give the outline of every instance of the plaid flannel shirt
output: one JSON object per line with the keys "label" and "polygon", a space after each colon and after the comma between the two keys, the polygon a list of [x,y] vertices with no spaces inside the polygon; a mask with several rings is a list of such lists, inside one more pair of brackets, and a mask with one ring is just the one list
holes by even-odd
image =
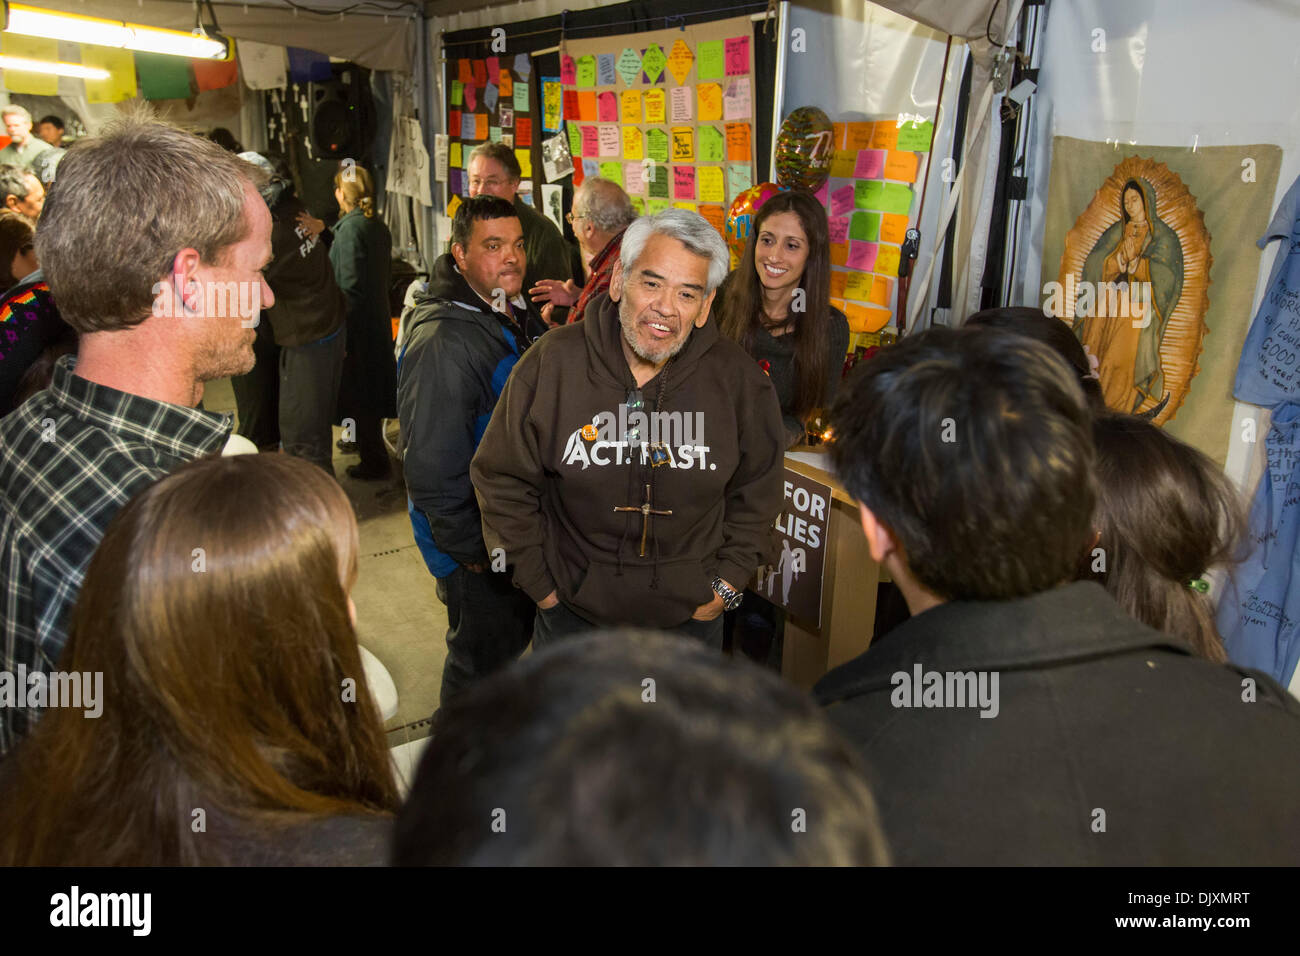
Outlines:
{"label": "plaid flannel shirt", "polygon": [[[156,401],[92,383],[73,374],[74,356],[59,358],[50,387],[34,396],[0,422],[0,614],[0,670],[13,672],[21,662],[29,671],[54,671],[66,639],[67,616],[76,598],[91,557],[112,517],[137,493],[184,462],[221,451],[231,430],[233,417]],[[8,751],[29,725],[28,714],[24,708],[0,707],[0,755]]]}

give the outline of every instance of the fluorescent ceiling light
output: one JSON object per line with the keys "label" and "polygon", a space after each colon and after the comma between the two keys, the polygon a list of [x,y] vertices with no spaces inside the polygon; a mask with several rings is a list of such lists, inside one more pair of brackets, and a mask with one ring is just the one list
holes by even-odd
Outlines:
{"label": "fluorescent ceiling light", "polygon": [[49,74],[95,80],[109,79],[110,73],[105,69],[70,63],[35,60],[4,55],[0,55],[0,69]]}
{"label": "fluorescent ceiling light", "polygon": [[227,42],[203,34],[156,28],[123,22],[47,11],[14,4],[10,4],[6,32],[57,40],[195,58],[221,60],[228,56]]}

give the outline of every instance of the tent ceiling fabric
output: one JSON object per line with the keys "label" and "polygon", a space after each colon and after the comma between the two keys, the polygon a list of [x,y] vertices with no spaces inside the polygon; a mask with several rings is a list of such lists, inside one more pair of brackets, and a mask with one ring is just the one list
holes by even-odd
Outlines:
{"label": "tent ceiling fabric", "polygon": [[[245,3],[213,3],[220,30],[229,37],[297,47],[352,61],[369,69],[408,72],[412,69],[416,30],[421,29],[418,4],[385,1],[347,13],[341,22],[337,14],[319,15],[300,11],[297,15],[281,0],[249,0]],[[195,24],[195,10],[190,0],[67,0],[35,0],[41,8],[88,16],[129,21],[151,26],[189,31]],[[338,9],[356,5],[356,0],[305,0],[305,7]],[[385,23],[383,7],[391,7]]]}

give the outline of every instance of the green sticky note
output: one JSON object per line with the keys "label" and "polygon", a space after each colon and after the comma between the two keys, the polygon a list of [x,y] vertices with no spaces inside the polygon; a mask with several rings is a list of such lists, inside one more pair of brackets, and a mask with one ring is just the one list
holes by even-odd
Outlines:
{"label": "green sticky note", "polygon": [[883,183],[875,180],[867,181],[859,180],[854,182],[854,191],[855,209],[881,209]]}
{"label": "green sticky note", "polygon": [[576,61],[576,86],[581,87],[592,87],[596,84],[597,66],[595,57],[591,55],[579,57]]}
{"label": "green sticky note", "polygon": [[501,127],[495,126],[489,126],[489,140],[492,142],[501,142],[502,138],[502,131]]}
{"label": "green sticky note", "polygon": [[621,53],[616,63],[616,69],[623,79],[626,86],[636,85],[640,77],[642,66],[642,58],[638,52],[631,48],[625,48]]}
{"label": "green sticky note", "polygon": [[887,213],[906,214],[910,211],[913,195],[911,188],[905,184],[895,183],[885,183],[883,187],[879,205],[875,207]]}
{"label": "green sticky note", "polygon": [[733,200],[742,192],[752,187],[752,169],[749,163],[732,163],[727,165],[727,191],[729,200]]}
{"label": "green sticky note", "polygon": [[641,197],[635,196],[631,196],[630,200],[633,207],[638,216],[646,215],[646,209],[645,202]]}
{"label": "green sticky note", "polygon": [[915,151],[928,152],[933,131],[933,123],[928,120],[919,124],[906,123],[898,130],[897,149],[901,151]]}
{"label": "green sticky note", "polygon": [[671,204],[669,200],[660,198],[649,198],[646,204],[646,215],[654,215],[669,208]]}
{"label": "green sticky note", "polygon": [[657,163],[668,163],[668,134],[661,129],[651,128],[646,130],[645,140],[646,156]]}
{"label": "green sticky note", "polygon": [[457,107],[461,106],[463,102],[464,86],[462,82],[457,80],[452,82],[450,99],[451,105]]}
{"label": "green sticky note", "polygon": [[642,62],[642,69],[650,83],[657,83],[666,64],[666,56],[657,44],[651,44],[644,54]]}
{"label": "green sticky note", "polygon": [[669,195],[668,166],[657,164],[648,168],[649,176],[647,180],[647,191],[649,197],[667,199]]}
{"label": "green sticky note", "polygon": [[513,109],[520,112],[527,113],[529,109],[529,83],[516,81],[513,85]]}
{"label": "green sticky note", "polygon": [[723,78],[725,74],[724,53],[724,41],[706,41],[698,44],[697,49],[697,76],[700,81]]}
{"label": "green sticky note", "polygon": [[582,150],[582,141],[579,127],[575,124],[567,121],[565,124],[567,130],[571,156],[580,158]]}
{"label": "green sticky note", "polygon": [[703,162],[722,162],[725,158],[725,139],[723,133],[716,127],[705,125],[700,125],[697,130],[698,140],[698,161]]}
{"label": "green sticky note", "polygon": [[852,215],[849,235],[849,239],[876,242],[879,238],[879,230],[881,217],[879,212],[857,212]]}
{"label": "green sticky note", "polygon": [[601,178],[617,183],[620,187],[623,186],[623,166],[621,162],[615,161],[600,162],[600,174]]}

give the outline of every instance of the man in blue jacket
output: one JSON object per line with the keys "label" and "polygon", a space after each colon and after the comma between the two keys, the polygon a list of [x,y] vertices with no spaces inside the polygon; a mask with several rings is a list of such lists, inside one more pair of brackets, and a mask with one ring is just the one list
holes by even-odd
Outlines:
{"label": "man in blue jacket", "polygon": [[526,347],[546,326],[522,294],[526,257],[520,220],[510,201],[486,195],[464,201],[453,219],[451,252],[438,258],[429,287],[414,304],[398,369],[398,401],[409,512],[416,539],[448,612],[447,654],[440,695],[444,703],[473,681],[517,659],[531,639],[535,607],[531,599],[512,585],[507,554],[488,555],[483,538],[480,515],[469,473],[470,463],[508,376]]}

